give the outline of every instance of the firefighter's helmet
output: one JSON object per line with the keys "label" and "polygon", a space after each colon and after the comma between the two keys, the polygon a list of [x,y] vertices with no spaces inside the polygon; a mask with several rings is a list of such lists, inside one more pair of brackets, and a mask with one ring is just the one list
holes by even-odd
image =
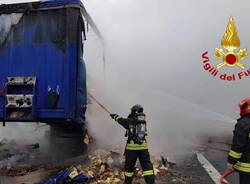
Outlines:
{"label": "firefighter's helmet", "polygon": [[239,103],[240,113],[241,116],[248,114],[250,114],[250,97],[247,98],[243,100]]}
{"label": "firefighter's helmet", "polygon": [[131,112],[134,114],[138,113],[142,113],[143,111],[143,107],[141,105],[137,104],[135,105],[131,108]]}

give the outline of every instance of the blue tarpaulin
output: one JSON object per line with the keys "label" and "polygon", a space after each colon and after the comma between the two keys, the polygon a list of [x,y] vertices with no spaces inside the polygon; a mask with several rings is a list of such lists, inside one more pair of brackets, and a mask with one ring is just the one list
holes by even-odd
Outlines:
{"label": "blue tarpaulin", "polygon": [[50,178],[43,181],[38,184],[86,184],[89,179],[89,178],[82,173],[74,167],[70,167],[72,168],[69,168],[56,174]]}
{"label": "blue tarpaulin", "polygon": [[44,8],[55,7],[69,5],[75,4],[77,5],[82,4],[80,0],[43,0],[45,1],[41,1],[41,5],[40,7]]}

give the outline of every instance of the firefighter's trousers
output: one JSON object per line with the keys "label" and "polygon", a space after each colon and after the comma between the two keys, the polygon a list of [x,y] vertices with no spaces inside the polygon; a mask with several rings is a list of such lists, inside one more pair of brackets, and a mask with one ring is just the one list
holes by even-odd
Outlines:
{"label": "firefighter's trousers", "polygon": [[250,175],[241,173],[239,173],[240,180],[240,184],[250,184]]}
{"label": "firefighter's trousers", "polygon": [[135,167],[135,165],[136,163],[138,157],[143,171],[144,178],[147,184],[154,184],[155,182],[155,177],[153,169],[153,166],[150,160],[150,157],[148,149],[143,149],[145,150],[126,150],[125,153],[125,184],[130,184],[132,183]]}

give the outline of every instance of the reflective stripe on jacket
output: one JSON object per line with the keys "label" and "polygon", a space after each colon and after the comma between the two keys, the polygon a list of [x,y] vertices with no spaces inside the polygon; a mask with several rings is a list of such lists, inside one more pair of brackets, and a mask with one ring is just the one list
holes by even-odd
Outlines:
{"label": "reflective stripe on jacket", "polygon": [[250,173],[250,163],[246,163],[240,162],[238,161],[234,166],[235,169],[242,172]]}
{"label": "reflective stripe on jacket", "polygon": [[141,144],[135,144],[133,140],[132,140],[128,142],[126,146],[126,149],[129,150],[144,150],[148,149],[148,145],[146,141],[145,141]]}

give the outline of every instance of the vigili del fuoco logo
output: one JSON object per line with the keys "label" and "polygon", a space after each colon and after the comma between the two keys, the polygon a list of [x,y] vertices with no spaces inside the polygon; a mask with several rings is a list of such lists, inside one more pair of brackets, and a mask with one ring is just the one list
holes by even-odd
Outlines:
{"label": "vigili del fuoco logo", "polygon": [[[234,81],[242,79],[248,76],[250,76],[250,68],[247,69],[245,63],[244,65],[245,60],[248,55],[248,52],[246,48],[240,48],[240,38],[239,38],[235,22],[233,18],[234,17],[230,17],[226,30],[222,38],[221,43],[221,48],[216,48],[214,54],[215,58],[216,58],[218,63],[216,65],[216,62],[211,63],[209,56],[208,51],[204,52],[202,55],[203,63],[203,67],[211,76],[216,77],[222,80],[229,81]],[[233,73],[229,73],[233,69],[235,70],[236,67],[240,71]]]}

